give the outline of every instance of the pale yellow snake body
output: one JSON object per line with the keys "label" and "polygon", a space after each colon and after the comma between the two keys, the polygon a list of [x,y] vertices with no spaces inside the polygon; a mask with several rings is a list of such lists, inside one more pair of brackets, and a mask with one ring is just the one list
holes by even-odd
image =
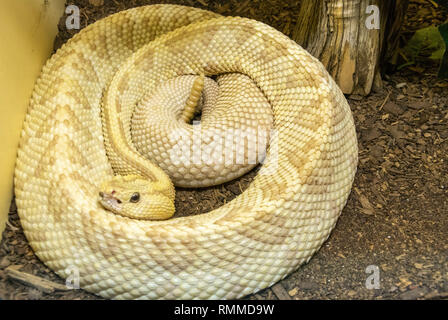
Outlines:
{"label": "pale yellow snake body", "polygon": [[[238,298],[272,285],[309,260],[330,234],[349,195],[357,164],[357,144],[354,124],[350,109],[341,91],[319,62],[289,38],[265,24],[244,18],[222,17],[210,12],[181,6],[159,5],[138,8],[118,13],[87,27],[66,43],[46,64],[36,84],[22,134],[16,169],[15,188],[18,211],[26,236],[37,256],[64,279],[75,269],[79,271],[81,288],[105,297],[119,299]],[[185,75],[204,75],[208,77],[229,73],[243,74],[250,78],[272,107],[273,132],[267,154],[261,170],[247,189],[234,200],[206,214],[155,221],[128,218],[104,209],[98,201],[98,190],[102,182],[116,171],[139,173],[132,165],[146,162],[135,155],[131,132],[133,109],[161,86],[168,85],[171,79]],[[111,127],[123,133],[124,141],[111,139],[103,135],[103,121],[110,121]],[[169,139],[162,137],[153,144],[168,150],[172,147]],[[165,174],[154,166],[147,174],[156,180]],[[154,184],[166,198],[172,198],[173,194]],[[120,156],[119,146],[128,149]],[[102,111],[104,103],[113,108]],[[207,180],[207,172],[200,176]]]}

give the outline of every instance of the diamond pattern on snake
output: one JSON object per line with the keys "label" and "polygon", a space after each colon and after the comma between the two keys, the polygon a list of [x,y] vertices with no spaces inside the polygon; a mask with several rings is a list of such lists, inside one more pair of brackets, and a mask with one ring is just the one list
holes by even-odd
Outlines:
{"label": "diamond pattern on snake", "polygon": [[[286,36],[261,22],[239,17],[223,17],[209,11],[176,5],[154,5],[140,7],[116,13],[81,30],[49,59],[35,85],[22,133],[15,174],[15,189],[18,211],[25,234],[36,255],[62,278],[67,278],[75,267],[79,272],[81,288],[106,298],[121,299],[230,299],[242,297],[272,285],[307,262],[329,236],[349,195],[357,164],[357,142],[353,118],[345,97],[320,62]],[[261,168],[247,189],[235,199],[216,209],[201,215],[173,218],[175,186],[198,188],[231,180],[251,170],[260,161]]]}

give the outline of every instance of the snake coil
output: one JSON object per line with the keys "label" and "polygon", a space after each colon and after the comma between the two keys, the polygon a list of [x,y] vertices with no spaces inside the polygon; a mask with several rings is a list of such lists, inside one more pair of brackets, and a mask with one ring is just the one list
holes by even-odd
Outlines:
{"label": "snake coil", "polygon": [[[37,256],[61,277],[67,278],[75,267],[79,271],[81,288],[107,298],[124,299],[147,299],[238,298],[272,285],[309,260],[329,236],[348,197],[357,167],[357,140],[351,111],[342,93],[320,62],[283,34],[260,22],[238,17],[223,17],[205,10],[173,5],[156,5],[141,7],[117,13],[88,26],[67,42],[45,65],[36,83],[22,132],[15,174],[15,189],[19,215],[26,237]],[[128,218],[106,211],[97,202],[97,190],[104,177],[112,177],[113,171],[105,151],[102,127],[102,97],[105,90],[123,90],[116,94],[123,97],[120,120],[130,144],[131,105],[161,83],[178,76],[192,74],[216,75],[230,72],[245,74],[255,82],[271,104],[275,133],[271,142],[276,148],[269,148],[261,171],[247,189],[234,200],[217,209],[205,214],[159,221],[146,221]],[[121,72],[125,80],[116,88],[109,87],[112,79]],[[131,72],[120,71],[125,64]]]}

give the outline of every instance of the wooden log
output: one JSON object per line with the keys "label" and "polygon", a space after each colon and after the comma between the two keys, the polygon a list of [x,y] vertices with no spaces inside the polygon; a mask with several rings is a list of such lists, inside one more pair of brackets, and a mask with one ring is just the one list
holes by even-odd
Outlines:
{"label": "wooden log", "polygon": [[[397,35],[401,25],[407,5],[408,0],[324,0],[320,1],[308,0],[302,0],[298,21],[293,32],[292,38],[322,62],[344,93],[365,95],[369,94],[373,86],[381,86],[380,62],[386,55],[387,49],[385,45],[389,42],[396,46],[398,39]],[[393,33],[388,33],[393,26]]]}

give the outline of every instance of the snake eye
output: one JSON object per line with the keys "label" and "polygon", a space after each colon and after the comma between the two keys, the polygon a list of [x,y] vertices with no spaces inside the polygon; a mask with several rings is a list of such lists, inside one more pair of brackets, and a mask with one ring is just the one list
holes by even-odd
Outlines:
{"label": "snake eye", "polygon": [[140,194],[137,192],[133,194],[130,199],[130,202],[136,203],[137,202],[140,200]]}

